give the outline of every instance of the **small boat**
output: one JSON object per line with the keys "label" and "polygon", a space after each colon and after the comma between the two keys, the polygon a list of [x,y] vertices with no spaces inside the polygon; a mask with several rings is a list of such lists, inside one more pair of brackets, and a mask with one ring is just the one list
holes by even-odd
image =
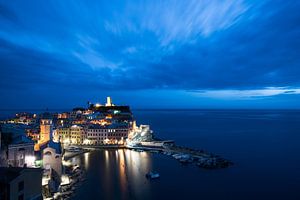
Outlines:
{"label": "small boat", "polygon": [[75,152],[80,152],[82,149],[78,147],[74,146],[70,146],[65,148],[66,151]]}
{"label": "small boat", "polygon": [[151,179],[156,179],[160,177],[159,173],[154,172],[150,172],[146,174],[146,178]]}

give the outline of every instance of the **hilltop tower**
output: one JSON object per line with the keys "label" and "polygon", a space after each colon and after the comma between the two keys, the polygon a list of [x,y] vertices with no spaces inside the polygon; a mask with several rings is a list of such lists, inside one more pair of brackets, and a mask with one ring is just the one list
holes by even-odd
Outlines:
{"label": "hilltop tower", "polygon": [[112,106],[112,102],[111,97],[107,97],[107,101],[105,105],[106,106]]}

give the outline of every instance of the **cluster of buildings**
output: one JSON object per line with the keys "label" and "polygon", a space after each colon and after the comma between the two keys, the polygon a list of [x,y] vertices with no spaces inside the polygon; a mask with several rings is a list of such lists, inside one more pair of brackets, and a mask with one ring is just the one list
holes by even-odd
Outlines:
{"label": "cluster of buildings", "polygon": [[74,108],[71,112],[53,113],[44,113],[39,115],[35,114],[21,113],[17,114],[14,118],[6,120],[5,123],[6,127],[12,126],[14,130],[18,126],[26,126],[25,131],[28,138],[32,139],[35,143],[39,143],[50,140],[50,136],[51,134],[54,140],[66,145],[94,145],[117,144],[123,144],[128,136],[128,134],[132,128],[134,120],[129,106],[118,106],[112,103],[112,99],[108,96],[105,104],[94,104],[88,103],[88,108]]}
{"label": "cluster of buildings", "polygon": [[34,141],[24,135],[20,130],[22,130],[22,126],[17,125],[15,129],[10,126],[2,126],[1,124],[0,131],[0,199],[16,199],[20,200],[25,199],[43,199],[42,194],[42,187],[41,182],[43,174],[43,169],[34,167],[35,158],[34,145]]}
{"label": "cluster of buildings", "polygon": [[[145,127],[137,128],[129,106],[118,106],[113,104],[111,98],[108,96],[105,105],[88,103],[88,108],[75,108],[70,112],[55,113],[53,114],[47,112],[39,115],[35,114],[22,113],[18,114],[13,118],[1,122],[2,135],[0,131],[0,175],[0,187],[4,189],[0,191],[0,199],[9,199],[13,195],[18,197],[15,199],[42,199],[40,187],[31,188],[28,177],[31,177],[33,184],[36,180],[43,189],[52,192],[56,190],[60,183],[61,178],[64,172],[63,164],[64,148],[67,145],[124,145],[127,139],[135,137],[134,131],[144,129]],[[26,184],[26,189],[33,192],[22,192],[22,185]]]}

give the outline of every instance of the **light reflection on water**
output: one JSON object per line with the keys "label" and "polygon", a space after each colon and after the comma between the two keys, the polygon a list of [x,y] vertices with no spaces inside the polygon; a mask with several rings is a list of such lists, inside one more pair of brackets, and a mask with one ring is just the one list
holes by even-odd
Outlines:
{"label": "light reflection on water", "polygon": [[85,167],[88,171],[89,163],[89,152],[88,152],[84,154],[84,159]]}
{"label": "light reflection on water", "polygon": [[87,180],[76,191],[75,199],[79,199],[87,196],[87,191],[92,191],[95,193],[100,192],[95,196],[100,197],[107,199],[117,199],[140,198],[146,195],[150,192],[150,185],[145,178],[145,174],[151,170],[152,166],[152,158],[149,152],[137,152],[125,149],[113,149],[111,150],[97,150],[72,158],[72,163],[81,165],[86,170],[87,176]]}

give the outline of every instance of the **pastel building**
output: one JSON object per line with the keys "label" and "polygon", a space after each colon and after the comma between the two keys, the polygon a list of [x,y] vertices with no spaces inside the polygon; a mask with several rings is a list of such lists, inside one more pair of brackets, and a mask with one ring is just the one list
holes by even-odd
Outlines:
{"label": "pastel building", "polygon": [[86,130],[86,138],[85,138],[83,143],[86,144],[90,144],[95,145],[100,144],[122,144],[124,141],[128,136],[128,130],[129,132],[128,126],[124,125],[117,124],[113,124],[108,126],[104,126],[96,124],[92,124],[94,125],[89,125],[87,129]]}
{"label": "pastel building", "polygon": [[60,139],[60,143],[61,142],[65,144],[82,144],[82,143],[85,138],[85,131],[83,127],[78,125],[73,125],[69,127],[62,127],[57,129],[56,132],[56,133]]}

